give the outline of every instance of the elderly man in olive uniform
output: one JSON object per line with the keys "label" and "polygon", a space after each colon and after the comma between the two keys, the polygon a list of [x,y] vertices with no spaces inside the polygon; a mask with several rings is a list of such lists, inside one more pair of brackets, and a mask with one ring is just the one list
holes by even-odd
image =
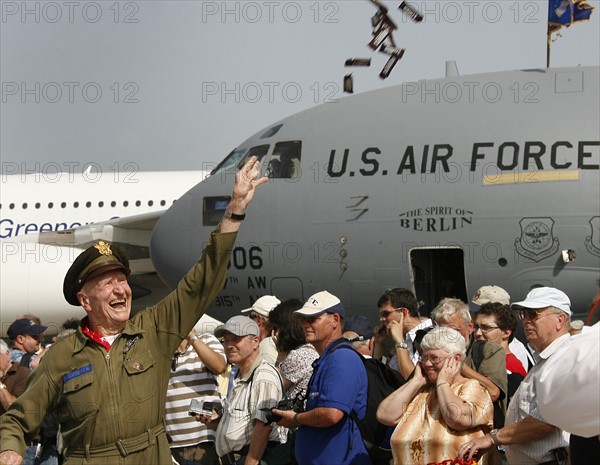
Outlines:
{"label": "elderly man in olive uniform", "polygon": [[199,261],[180,282],[175,290],[159,303],[137,314],[129,321],[132,295],[126,278],[130,272],[127,258],[104,242],[89,248],[77,258],[66,275],[63,291],[69,304],[82,306],[87,314],[78,331],[53,345],[29,379],[26,391],[0,420],[0,465],[21,465],[27,439],[39,428],[46,411],[57,411],[64,441],[64,453],[68,464],[171,464],[171,455],[163,424],[164,408],[172,354],[216,296],[224,284],[227,266],[240,223],[258,185],[267,182],[266,178],[257,179],[260,164],[253,156],[237,174],[231,200],[220,226],[213,234]]}

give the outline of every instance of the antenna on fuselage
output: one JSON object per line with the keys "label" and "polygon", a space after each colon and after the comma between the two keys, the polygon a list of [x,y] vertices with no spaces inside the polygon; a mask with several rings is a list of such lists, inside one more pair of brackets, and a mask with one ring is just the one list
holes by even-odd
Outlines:
{"label": "antenna on fuselage", "polygon": [[446,78],[451,77],[458,77],[459,75],[457,65],[455,60],[448,60],[450,61],[446,61],[446,70],[445,75],[446,73]]}

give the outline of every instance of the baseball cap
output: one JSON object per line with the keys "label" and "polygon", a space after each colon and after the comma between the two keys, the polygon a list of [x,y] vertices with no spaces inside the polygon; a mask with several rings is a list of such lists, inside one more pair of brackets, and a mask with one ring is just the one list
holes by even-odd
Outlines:
{"label": "baseball cap", "polygon": [[498,286],[494,285],[487,285],[479,288],[475,294],[472,298],[473,303],[480,306],[487,303],[497,302],[506,305],[510,305],[510,295],[502,288]]}
{"label": "baseball cap", "polygon": [[119,249],[103,241],[99,241],[98,243],[88,248],[77,257],[67,272],[63,285],[63,294],[68,303],[75,306],[80,306],[77,294],[81,289],[87,280],[106,272],[113,270],[122,270],[128,277],[130,273],[128,258]]}
{"label": "baseball cap", "polygon": [[343,318],[345,318],[345,310],[340,300],[335,296],[326,291],[321,291],[311,296],[300,309],[293,313],[303,316],[310,316],[308,317],[318,316],[325,312],[330,313],[337,313]]}
{"label": "baseball cap", "polygon": [[352,331],[363,337],[366,340],[370,339],[373,335],[373,329],[367,317],[363,315],[350,315],[344,322],[344,331]]}
{"label": "baseball cap", "polygon": [[26,319],[17,319],[11,324],[7,330],[7,334],[10,339],[14,339],[20,335],[27,335],[38,336],[45,332],[48,327],[42,325],[38,325],[33,321],[29,319],[25,318]]}
{"label": "baseball cap", "polygon": [[217,338],[222,337],[227,332],[228,332],[237,336],[246,336],[250,335],[255,336],[259,336],[260,332],[258,326],[254,321],[247,317],[242,315],[238,315],[231,318],[222,326],[215,329],[214,333]]}
{"label": "baseball cap", "polygon": [[265,295],[256,300],[252,306],[241,311],[243,313],[247,313],[253,311],[265,317],[268,317],[270,312],[278,305],[282,302],[274,296],[270,295]]}
{"label": "baseball cap", "polygon": [[571,303],[569,297],[563,292],[555,288],[547,287],[540,287],[532,290],[528,293],[525,300],[521,302],[517,302],[512,304],[513,307],[522,307],[534,309],[546,308],[552,306],[570,315],[572,314],[570,307]]}

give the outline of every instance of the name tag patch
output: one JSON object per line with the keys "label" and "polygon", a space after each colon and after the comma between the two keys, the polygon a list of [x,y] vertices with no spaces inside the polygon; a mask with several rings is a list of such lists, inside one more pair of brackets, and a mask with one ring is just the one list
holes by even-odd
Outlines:
{"label": "name tag patch", "polygon": [[75,378],[83,375],[87,373],[92,372],[93,368],[91,364],[89,364],[85,366],[72,371],[63,376],[63,383],[67,383],[69,381]]}

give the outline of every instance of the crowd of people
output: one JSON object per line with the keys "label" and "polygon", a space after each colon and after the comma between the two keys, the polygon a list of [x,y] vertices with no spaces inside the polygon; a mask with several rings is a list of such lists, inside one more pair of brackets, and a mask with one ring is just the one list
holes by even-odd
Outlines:
{"label": "crowd of people", "polygon": [[[378,314],[347,315],[343,302],[328,291],[318,292],[305,301],[266,295],[210,333],[198,334],[192,329],[223,285],[237,231],[257,187],[267,181],[258,177],[259,163],[253,156],[238,173],[227,211],[196,265],[164,300],[130,318],[132,292],[126,280],[130,272],[127,257],[117,248],[101,241],[79,255],[65,276],[63,292],[68,303],[83,308],[87,315],[82,321],[70,322],[49,346],[40,346],[46,327],[31,314],[19,318],[8,327],[8,344],[0,340],[0,465],[116,464],[245,465],[422,465],[442,462],[521,465],[588,465],[600,457],[600,425],[598,373],[598,327],[571,325],[570,298],[557,288],[533,288],[522,301],[511,303],[509,294],[498,285],[480,287],[470,303],[448,296],[431,309],[422,309],[413,292],[402,287],[385,291],[377,302]],[[375,382],[386,384],[385,376],[376,379],[373,372],[392,372],[387,393],[375,402]],[[374,329],[369,322],[378,316],[380,324]],[[575,394],[567,378],[582,391]]]}

